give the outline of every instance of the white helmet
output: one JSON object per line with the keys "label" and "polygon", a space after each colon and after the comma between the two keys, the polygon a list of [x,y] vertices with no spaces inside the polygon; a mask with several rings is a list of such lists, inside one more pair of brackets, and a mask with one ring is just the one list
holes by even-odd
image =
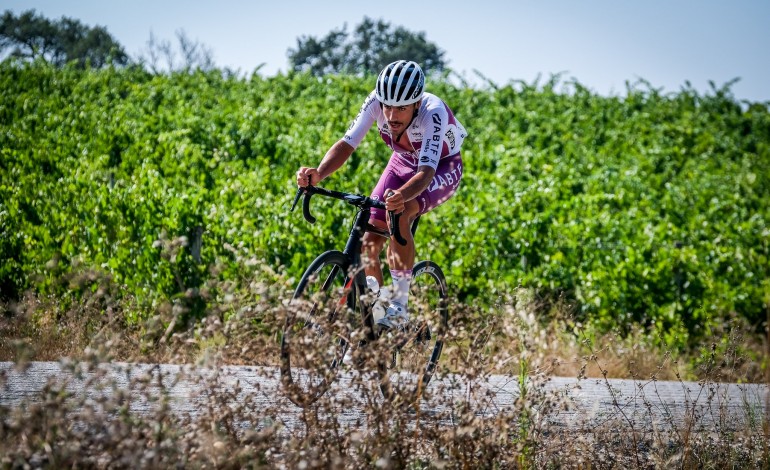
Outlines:
{"label": "white helmet", "polygon": [[416,63],[412,61],[399,60],[387,65],[380,73],[377,79],[375,91],[376,97],[382,104],[393,106],[403,106],[417,102],[422,98],[424,88],[425,78],[420,66]]}

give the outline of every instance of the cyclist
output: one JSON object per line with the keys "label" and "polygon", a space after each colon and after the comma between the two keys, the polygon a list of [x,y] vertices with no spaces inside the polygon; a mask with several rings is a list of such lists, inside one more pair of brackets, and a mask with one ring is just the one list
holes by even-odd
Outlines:
{"label": "cyclist", "polygon": [[[301,187],[317,184],[340,168],[348,159],[363,139],[368,130],[376,123],[380,136],[393,152],[385,169],[371,194],[372,199],[384,200],[387,210],[402,214],[399,224],[399,230],[407,242],[405,247],[394,241],[388,245],[387,259],[393,283],[390,290],[392,297],[384,315],[376,324],[387,329],[395,328],[404,329],[408,323],[408,295],[415,255],[414,241],[410,230],[411,224],[415,218],[439,206],[455,194],[463,174],[463,167],[460,151],[466,132],[449,107],[437,96],[424,92],[425,76],[419,65],[412,61],[400,60],[387,65],[378,75],[375,88],[366,98],[358,114],[343,137],[329,149],[317,167],[301,167],[297,173],[297,184]],[[383,286],[383,276],[379,258],[387,239],[368,231],[364,237],[363,255],[366,260],[365,271],[368,276],[373,276]],[[379,229],[386,229],[388,224],[385,211],[372,209],[370,223]]]}

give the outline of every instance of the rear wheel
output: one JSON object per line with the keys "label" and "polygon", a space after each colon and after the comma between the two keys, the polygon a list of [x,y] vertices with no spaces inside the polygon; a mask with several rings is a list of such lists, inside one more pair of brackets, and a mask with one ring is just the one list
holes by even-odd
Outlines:
{"label": "rear wheel", "polygon": [[448,326],[448,311],[447,286],[444,275],[439,266],[430,261],[420,261],[413,269],[413,277],[411,282],[408,309],[410,320],[408,329],[404,332],[388,332],[380,339],[390,344],[391,348],[390,360],[386,370],[381,370],[381,388],[384,395],[389,398],[401,397],[405,401],[412,402],[420,398],[425,388],[432,378],[434,374],[443,349],[444,339]]}
{"label": "rear wheel", "polygon": [[281,370],[282,382],[290,400],[298,406],[305,407],[313,403],[327,391],[348,350],[351,327],[356,318],[357,300],[356,286],[348,272],[348,258],[340,251],[329,251],[316,258],[303,275],[294,293],[283,329],[281,343]]}

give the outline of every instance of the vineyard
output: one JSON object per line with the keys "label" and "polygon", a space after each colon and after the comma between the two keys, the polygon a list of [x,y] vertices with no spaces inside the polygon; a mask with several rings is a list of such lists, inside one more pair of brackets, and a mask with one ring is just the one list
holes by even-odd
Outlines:
{"label": "vineyard", "polygon": [[[236,77],[218,71],[153,75],[135,68],[94,70],[59,69],[40,63],[19,65],[7,61],[0,65],[0,298],[17,300],[27,291],[72,301],[90,290],[109,289],[121,300],[127,321],[140,321],[165,302],[180,304],[193,319],[229,295],[243,295],[254,279],[291,285],[314,256],[341,243],[354,214],[342,205],[314,200],[315,226],[289,210],[297,167],[316,164],[349,125],[373,84],[373,77],[288,75]],[[424,218],[417,240],[418,259],[432,259],[444,267],[454,297],[494,316],[496,300],[522,285],[542,298],[574,305],[574,320],[606,331],[640,325],[669,345],[680,345],[710,335],[712,327],[736,316],[760,329],[770,306],[770,104],[736,101],[727,85],[702,95],[688,86],[667,94],[641,81],[621,96],[600,97],[579,84],[554,78],[547,82],[469,87],[433,78],[427,89],[445,99],[469,132],[463,151],[465,178],[456,198]],[[391,155],[373,130],[341,171],[323,183],[330,188],[368,194]]]}

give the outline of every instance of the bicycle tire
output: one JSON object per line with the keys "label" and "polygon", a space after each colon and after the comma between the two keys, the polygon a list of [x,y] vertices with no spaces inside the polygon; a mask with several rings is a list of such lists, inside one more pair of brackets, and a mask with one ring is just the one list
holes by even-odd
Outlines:
{"label": "bicycle tire", "polygon": [[297,406],[306,407],[314,403],[328,390],[348,350],[351,326],[357,314],[357,285],[348,274],[350,259],[340,251],[328,251],[316,258],[305,271],[296,288],[288,310],[281,337],[281,379],[288,397]]}
{"label": "bicycle tire", "polygon": [[448,299],[447,284],[442,269],[433,261],[422,261],[414,265],[409,300],[410,330],[380,340],[391,342],[391,358],[386,367],[380,366],[380,385],[383,395],[390,399],[398,398],[407,403],[413,403],[421,398],[426,387],[433,377],[443,350],[444,340],[448,327]]}

